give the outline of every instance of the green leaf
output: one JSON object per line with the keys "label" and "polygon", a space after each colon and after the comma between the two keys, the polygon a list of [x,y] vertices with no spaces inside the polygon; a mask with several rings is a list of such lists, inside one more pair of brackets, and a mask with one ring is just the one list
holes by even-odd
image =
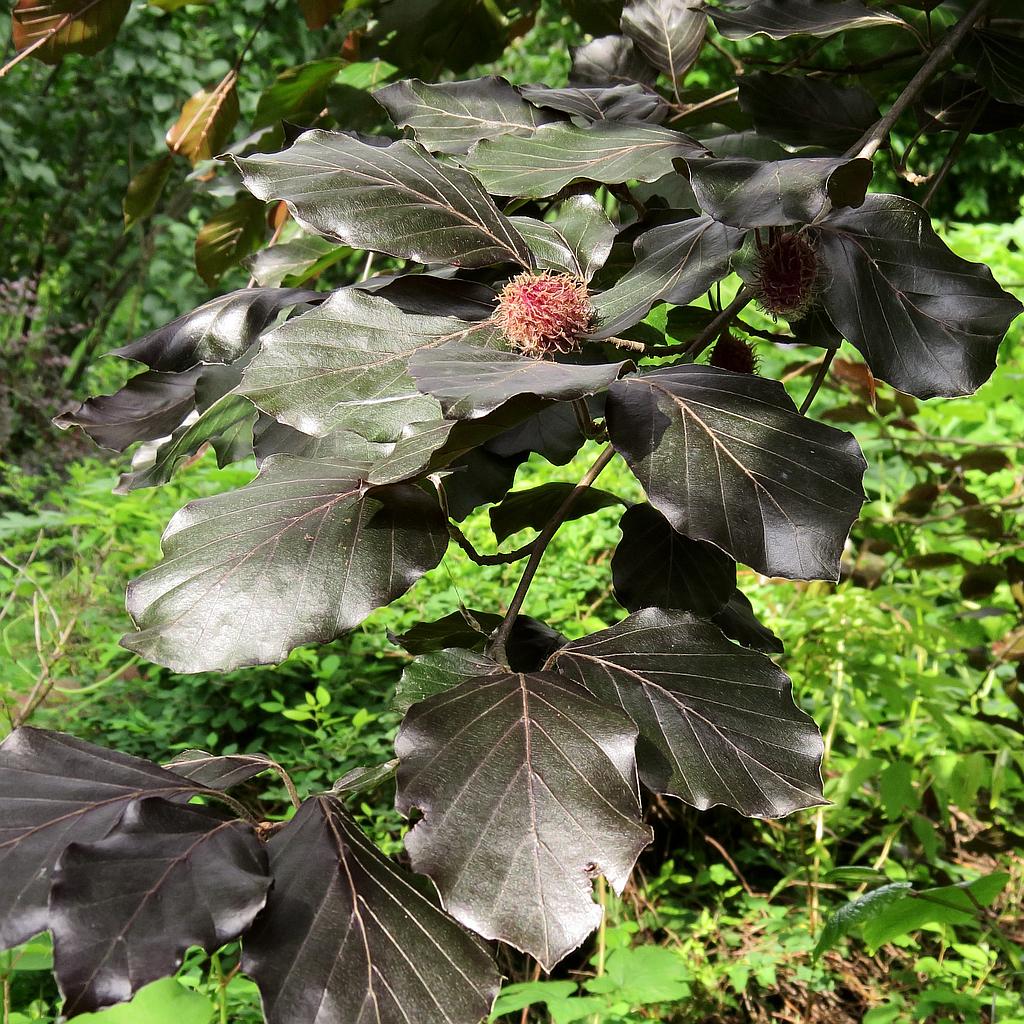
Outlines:
{"label": "green leaf", "polygon": [[905,890],[899,899],[889,902],[864,921],[863,937],[871,952],[890,941],[929,924],[945,924],[960,925],[974,923],[981,924],[981,909],[993,903],[1009,882],[1011,877],[1005,872],[999,871],[976,879],[972,882],[911,892]]}
{"label": "green leaf", "polygon": [[577,181],[616,183],[632,180],[652,181],[673,170],[673,159],[706,156],[708,151],[690,137],[663,127],[610,121],[600,121],[583,128],[567,123],[544,124],[530,136],[507,136],[479,142],[462,163],[480,178],[487,190],[498,195],[531,198],[542,198],[554,195],[567,185]]}
{"label": "green leaf", "polygon": [[77,1024],[210,1024],[216,1009],[209,999],[198,993],[185,988],[173,978],[166,978],[150,984],[141,989],[130,1002],[108,1008],[99,1012],[83,1014],[75,1017]]}
{"label": "green leaf", "polygon": [[838,908],[827,918],[814,949],[813,956],[816,960],[825,952],[834,947],[840,939],[849,934],[853,929],[882,911],[889,905],[900,901],[912,887],[908,881],[889,884],[866,893]]}
{"label": "green leaf", "polygon": [[226,670],[246,665],[280,662],[295,645],[329,641],[358,625],[374,608],[391,602],[440,561],[449,539],[437,500],[412,484],[368,489],[352,465],[276,454],[265,461],[256,479],[244,488],[188,504],[172,519],[163,537],[164,562],[130,584],[127,606],[139,630],[122,638],[123,645],[152,661],[180,671]]}
{"label": "green leaf", "polygon": [[253,131],[286,119],[300,122],[313,120],[324,105],[327,88],[346,64],[341,57],[330,57],[292,67],[279,74],[273,84],[263,92],[260,97],[252,124]]}
{"label": "green leaf", "polygon": [[405,140],[374,146],[347,134],[314,130],[303,133],[292,146],[282,152],[235,159],[247,188],[261,200],[285,200],[297,222],[305,228],[354,247],[385,253],[423,263],[439,262],[474,268],[504,261],[529,266],[530,250],[475,178],[464,170],[438,162],[420,145]]}
{"label": "green leaf", "polygon": [[605,963],[605,972],[602,976],[586,980],[583,985],[587,991],[636,1006],[680,1001],[691,994],[692,970],[684,957],[674,950],[654,945],[641,945],[615,949],[610,952]]}
{"label": "green leaf", "polygon": [[172,169],[173,159],[171,155],[166,155],[144,166],[130,181],[123,202],[124,225],[126,231],[152,214],[161,196]]}

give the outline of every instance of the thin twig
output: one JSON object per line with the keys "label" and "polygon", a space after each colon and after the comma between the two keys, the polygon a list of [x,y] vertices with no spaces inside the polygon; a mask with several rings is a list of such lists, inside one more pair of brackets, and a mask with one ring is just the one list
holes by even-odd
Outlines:
{"label": "thin twig", "polygon": [[533,552],[535,540],[511,552],[506,553],[484,554],[480,553],[457,525],[449,520],[448,525],[449,535],[474,563],[484,566],[510,564],[521,560]]}
{"label": "thin twig", "polygon": [[951,169],[961,150],[967,138],[976,124],[988,102],[987,94],[982,92],[962,125],[941,166],[932,179],[928,189],[921,203],[922,208],[927,208]]}
{"label": "thin twig", "polygon": [[990,5],[991,0],[977,0],[960,21],[948,31],[884,116],[848,151],[847,156],[866,159],[870,159],[886,139],[899,118],[929,83],[937,70],[952,54],[967,33]]}
{"label": "thin twig", "polygon": [[685,347],[684,352],[694,360],[720,332],[725,329],[735,316],[750,303],[754,297],[754,289],[744,284],[737,292],[730,304],[711,320],[707,326]]}
{"label": "thin twig", "polygon": [[813,401],[824,382],[828,374],[830,367],[838,349],[832,347],[821,361],[812,384],[799,409],[800,415],[805,415],[809,409]]}
{"label": "thin twig", "polygon": [[506,646],[513,626],[547,547],[575,503],[593,483],[615,456],[615,449],[608,445],[573,490],[565,499],[534,541],[531,555],[504,617],[497,629],[490,645],[490,656],[502,663],[507,663]]}

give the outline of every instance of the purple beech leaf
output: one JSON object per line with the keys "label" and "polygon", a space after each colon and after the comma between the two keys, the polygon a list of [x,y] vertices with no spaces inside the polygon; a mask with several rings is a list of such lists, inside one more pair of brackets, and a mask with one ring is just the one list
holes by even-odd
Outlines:
{"label": "purple beech leaf", "polygon": [[860,86],[846,87],[821,79],[797,75],[788,75],[753,72],[738,78],[739,103],[742,110],[753,118],[758,134],[794,146],[818,146],[842,152],[852,147],[881,116],[872,95]]}
{"label": "purple beech leaf", "polygon": [[50,924],[54,937],[55,974],[65,999],[63,1014],[70,1016],[127,1000],[144,985],[176,972],[189,946],[198,946],[210,953],[245,932],[263,907],[272,881],[267,872],[267,856],[252,826],[200,807],[186,806],[155,797],[132,801],[108,836],[97,842],[73,842],[60,856],[50,897]]}
{"label": "purple beech leaf", "polygon": [[[527,455],[534,451],[554,465],[566,465],[573,459],[586,440],[581,430],[577,416],[571,406],[564,403],[554,403],[526,418],[496,436],[486,444],[489,450],[499,455]],[[604,413],[603,395],[587,398],[592,418],[602,418]]]}
{"label": "purple beech leaf", "polygon": [[746,647],[766,653],[784,653],[784,646],[777,636],[756,618],[749,600],[741,591],[736,589],[723,609],[711,617],[711,621],[730,639]]}
{"label": "purple beech leaf", "polygon": [[397,441],[407,424],[441,417],[441,408],[437,401],[419,391],[406,370],[411,355],[456,340],[475,345],[494,347],[504,344],[499,330],[490,323],[461,321],[456,318],[405,313],[385,298],[356,289],[342,287],[317,308],[278,327],[263,337],[258,353],[245,369],[239,391],[265,412],[307,434],[322,435],[344,429],[359,433],[374,441]]}
{"label": "purple beech leaf", "polygon": [[729,158],[686,161],[691,187],[702,211],[720,222],[743,228],[774,226],[812,222],[834,207],[861,206],[872,175],[872,165],[869,160],[826,157],[794,157],[789,159],[768,162],[741,158]]}
{"label": "purple beech leaf", "polygon": [[[436,621],[419,623],[404,634],[389,637],[413,656],[419,656],[449,648],[463,648],[475,651],[482,651],[489,637],[501,622],[502,616],[495,613],[463,608]],[[529,616],[519,615],[513,625],[506,648],[509,664],[513,671],[531,671],[543,664],[550,655],[567,641],[565,637],[544,623]]]}
{"label": "purple beech leaf", "polygon": [[47,902],[56,861],[70,843],[89,843],[104,839],[129,803],[141,797],[187,798],[204,787],[141,759],[90,744],[64,734],[22,726],[8,735],[0,745],[0,869],[4,881],[0,889],[0,949],[18,945],[49,926]]}
{"label": "purple beech leaf", "polygon": [[506,262],[530,265],[529,249],[470,172],[437,161],[420,145],[407,141],[368,144],[353,135],[316,129],[303,133],[293,145],[279,153],[235,158],[245,185],[257,198],[284,200],[300,226],[351,246],[426,263],[440,262],[465,267],[477,267]]}
{"label": "purple beech leaf", "polygon": [[123,494],[142,488],[162,485],[170,480],[178,466],[185,460],[196,455],[205,443],[211,442],[216,450],[220,468],[247,457],[253,453],[253,428],[256,412],[251,402],[237,395],[225,395],[200,414],[199,418],[177,428],[168,440],[157,449],[151,462],[142,466],[133,463],[133,471],[121,475],[114,493]]}
{"label": "purple beech leaf", "polygon": [[405,837],[413,868],[432,877],[450,914],[486,938],[500,939],[534,956],[547,971],[576,947],[599,925],[603,913],[592,896],[593,879],[602,874],[620,894],[637,857],[652,837],[641,821],[634,759],[635,727],[621,711],[595,701],[586,688],[552,673],[505,673],[474,679],[411,707],[394,743],[399,760],[397,808],[404,814],[419,808],[424,816]]}
{"label": "purple beech leaf", "polygon": [[617,231],[596,199],[588,195],[569,197],[562,205],[557,217],[546,222],[523,217],[511,217],[511,221],[526,241],[534,255],[537,266],[589,281],[607,260]]}
{"label": "purple beech leaf", "polygon": [[68,53],[96,54],[114,40],[130,8],[130,0],[18,0],[9,8],[12,17],[11,38],[15,51],[22,51],[32,47],[33,56],[47,64],[58,64]]}
{"label": "purple beech leaf", "polygon": [[331,641],[359,624],[374,609],[399,597],[424,573],[439,563],[449,538],[437,499],[413,484],[368,488],[349,465],[285,455],[268,457],[255,480],[241,489],[188,504],[173,517],[163,537],[164,561],[129,585],[127,607],[139,630],[122,638],[123,646],[176,671],[228,670],[248,665],[280,662],[296,645]]}
{"label": "purple beech leaf", "polygon": [[[547,524],[564,500],[574,490],[575,484],[568,482],[552,482],[535,487],[510,493],[498,504],[489,509],[489,515],[492,532],[499,543],[522,529],[531,528],[539,531]],[[589,487],[574,503],[564,521],[570,521],[584,517],[601,509],[626,504],[621,497],[598,488]]]}
{"label": "purple beech leaf", "polygon": [[591,298],[598,325],[589,336],[596,339],[611,337],[642,320],[656,302],[665,301],[678,305],[686,305],[728,274],[731,256],[740,249],[744,236],[744,231],[722,224],[707,215],[653,228],[639,235],[634,244],[635,264],[612,287]]}
{"label": "purple beech leaf", "polygon": [[691,364],[664,368],[614,382],[609,391],[607,415],[610,438],[645,488],[650,502],[680,534],[712,543],[765,575],[801,579],[838,579],[840,554],[864,499],[862,480],[866,464],[855,439],[849,434],[799,415],[781,383],[714,367]]}
{"label": "purple beech leaf", "polygon": [[401,274],[397,276],[382,275],[354,285],[358,289],[372,292],[386,299],[405,313],[454,317],[466,321],[480,321],[489,319],[495,311],[496,295],[494,288],[479,282],[450,277],[453,267],[442,271]]}
{"label": "purple beech leaf", "polygon": [[701,0],[630,0],[623,8],[621,23],[624,34],[632,39],[638,48],[653,66],[668,76],[677,90],[681,87],[686,72],[697,59],[704,41],[707,19]]}
{"label": "purple beech leaf", "polygon": [[765,656],[730,643],[716,626],[686,613],[650,608],[635,613],[614,626],[571,643],[551,656],[550,666],[587,688],[599,698],[624,709],[640,729],[637,752],[641,781],[653,791],[673,795],[702,810],[722,803],[748,816],[779,817],[801,808],[823,804],[820,769],[824,743],[815,723],[793,704],[790,679]]}
{"label": "purple beech leaf", "polygon": [[596,38],[590,42],[573,50],[572,70],[570,77],[571,82],[591,83],[605,88],[609,82],[627,84],[638,83],[653,87],[657,74],[637,49],[631,39],[623,35],[609,35]]}
{"label": "purple beech leaf", "polygon": [[928,213],[911,201],[898,196],[871,194],[859,210],[837,211],[818,227],[821,255],[827,267],[828,285],[821,295],[825,310],[840,332],[862,352],[874,376],[918,398],[972,394],[995,369],[997,349],[1009,326],[1022,310],[1021,302],[999,287],[987,265],[968,262],[951,251],[932,229]]}
{"label": "purple beech leaf", "polygon": [[957,59],[973,67],[979,80],[997,101],[1017,105],[1024,105],[1024,49],[1019,22],[1011,24],[1009,32],[1002,32],[980,27],[973,28],[957,51]]}
{"label": "purple beech leaf", "polygon": [[421,655],[406,666],[397,685],[393,705],[403,715],[415,704],[470,680],[505,671],[496,662],[482,654],[462,648],[446,648]]}
{"label": "purple beech leaf", "polygon": [[182,752],[163,767],[206,788],[223,791],[240,784],[261,773],[276,767],[276,763],[265,755],[251,754],[214,755],[203,750],[189,749]]}
{"label": "purple beech leaf", "polygon": [[518,469],[528,456],[524,454],[509,456],[498,455],[488,447],[478,447],[449,465],[450,472],[445,475],[442,482],[450,518],[459,521],[464,520],[481,505],[501,500],[513,484]]}
{"label": "purple beech leaf", "polygon": [[538,107],[564,112],[587,123],[606,120],[641,122],[660,124],[666,120],[671,109],[665,100],[654,90],[638,83],[628,84],[586,86],[582,85],[553,88],[542,85],[520,86],[518,90],[523,97]]}
{"label": "purple beech leaf", "polygon": [[246,288],[218,297],[123,347],[113,350],[113,354],[143,363],[155,370],[180,372],[190,369],[200,363],[230,363],[242,355],[280,313],[301,303],[321,301],[325,296],[315,291],[286,288]]}
{"label": "purple beech leaf", "polygon": [[430,151],[455,154],[467,152],[472,145],[480,140],[506,134],[529,134],[541,124],[558,119],[556,115],[540,111],[520,95],[518,90],[501,77],[489,76],[470,80],[432,84],[415,79],[405,80],[385,87],[372,94],[397,126],[411,129],[417,141]]}
{"label": "purple beech leaf", "polygon": [[619,522],[622,537],[613,554],[611,565],[614,593],[617,601],[631,611],[652,607],[690,611],[703,618],[710,618],[724,609],[736,589],[736,563],[714,544],[689,538],[676,532],[665,518],[649,504],[643,503],[630,507]]}
{"label": "purple beech leaf", "polygon": [[278,286],[286,282],[293,284],[306,282],[350,253],[348,247],[335,245],[317,235],[300,235],[288,241],[268,246],[243,260],[242,264],[260,286]]}
{"label": "purple beech leaf", "polygon": [[484,947],[425,896],[409,874],[388,860],[359,829],[337,798],[325,794],[305,801],[293,820],[271,838],[267,846],[274,883],[266,908],[243,942],[242,968],[259,986],[267,1024],[357,1024],[477,1024],[489,1011],[499,986],[499,975]]}
{"label": "purple beech leaf", "polygon": [[720,33],[728,39],[743,39],[756,34],[765,34],[776,40],[802,34],[818,36],[828,36],[841,31],[889,25],[905,26],[904,20],[896,15],[879,9],[870,9],[860,0],[744,0],[704,7]]}
{"label": "purple beech leaf", "polygon": [[673,159],[706,156],[707,152],[700,144],[685,134],[655,125],[602,121],[583,128],[567,123],[543,125],[530,136],[507,136],[479,142],[462,162],[479,177],[488,191],[498,195],[531,198],[542,198],[554,195],[567,185],[577,181],[616,183],[632,180],[652,181],[673,169]]}
{"label": "purple beech leaf", "polygon": [[506,402],[523,395],[532,395],[549,400],[572,401],[605,389],[633,364],[626,361],[610,364],[573,364],[533,358],[508,351],[491,351],[453,342],[436,349],[423,349],[415,353],[409,361],[409,371],[421,391],[434,397],[440,402],[445,416],[460,419],[474,419],[495,411]]}
{"label": "purple beech leaf", "polygon": [[53,422],[62,429],[78,426],[102,447],[121,452],[137,441],[148,441],[171,434],[195,407],[196,387],[202,368],[194,367],[190,370],[168,373],[150,370],[132,377],[124,387],[114,394],[97,396],[55,417]]}

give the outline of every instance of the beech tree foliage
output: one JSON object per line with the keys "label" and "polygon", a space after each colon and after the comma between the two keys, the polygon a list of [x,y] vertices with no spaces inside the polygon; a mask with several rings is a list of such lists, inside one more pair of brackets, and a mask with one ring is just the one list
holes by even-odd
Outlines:
{"label": "beech tree foliage", "polygon": [[[162,561],[129,585],[127,649],[182,673],[278,662],[299,645],[332,641],[402,595],[456,543],[478,563],[524,562],[521,580],[504,609],[456,610],[397,639],[412,657],[400,687],[396,761],[347,776],[329,793],[295,795],[296,815],[285,823],[258,822],[231,787],[279,766],[269,757],[189,754],[162,767],[62,735],[21,727],[0,745],[0,936],[7,947],[49,928],[68,1016],[121,1001],[179,966],[184,950],[242,938],[243,968],[260,987],[269,1024],[474,1023],[487,1016],[500,979],[487,942],[507,942],[551,969],[598,926],[597,877],[620,893],[651,834],[643,813],[649,793],[770,818],[822,803],[822,737],[769,655],[782,649],[737,588],[737,563],[771,577],[836,581],[845,542],[863,501],[865,462],[854,436],[809,414],[841,341],[860,350],[870,375],[920,399],[971,394],[993,373],[1000,341],[1021,308],[985,267],[959,258],[933,230],[925,204],[950,167],[937,167],[921,202],[872,190],[873,161],[901,117],[928,116],[921,100],[955,65],[980,99],[951,129],[954,152],[990,104],[1019,105],[1024,21],[1013,3],[935,4],[813,0],[631,0],[599,5],[620,27],[577,49],[569,86],[514,86],[495,76],[459,81],[396,80],[373,94],[394,125],[388,135],[318,125],[306,100],[342,66],[304,70],[300,100],[278,89],[261,100],[259,122],[288,130],[223,157],[265,239],[264,202],[303,229],[302,240],[269,245],[250,265],[287,264],[289,274],[223,295],[116,352],[143,368],[119,393],[89,399],[58,419],[117,452],[144,441],[150,453],[121,478],[122,491],[161,485],[207,444],[223,464],[255,455],[258,473],[245,488],[187,504],[167,526]],[[621,538],[608,581],[628,615],[611,628],[573,640],[521,612],[550,540],[562,524],[602,508],[621,508]],[[15,5],[17,59],[94,51],[114,39],[127,1],[33,2]],[[458,19],[505,12],[504,39],[516,32],[510,4],[422,3],[431,32],[392,32],[413,4],[381,2],[368,36],[400,68],[443,46]],[[725,94],[695,96],[685,81],[713,28],[722,47],[753,36],[806,40],[805,57],[741,76]],[[892,98],[847,73],[807,74],[822,46],[858,32],[883,55],[894,37],[916,54]],[[394,772],[399,810],[417,819],[405,841],[412,872],[387,859],[358,829],[345,800]],[[188,101],[169,148],[195,163],[223,151],[239,113],[232,80]],[[767,343],[808,345],[819,369],[799,408],[782,383],[758,374],[743,310],[753,302],[777,321]],[[583,479],[516,490],[515,469],[532,452],[563,466],[588,442],[596,454]],[[363,250],[385,270],[331,291],[316,289],[317,271],[341,250]],[[530,527],[537,536],[515,552],[477,552],[457,523],[487,504],[497,541]],[[639,505],[593,485],[612,459],[622,458],[647,495]],[[303,2],[312,28],[352,5]],[[159,184],[160,172],[133,184],[133,198]],[[720,294],[730,274],[741,278],[732,299]]]}

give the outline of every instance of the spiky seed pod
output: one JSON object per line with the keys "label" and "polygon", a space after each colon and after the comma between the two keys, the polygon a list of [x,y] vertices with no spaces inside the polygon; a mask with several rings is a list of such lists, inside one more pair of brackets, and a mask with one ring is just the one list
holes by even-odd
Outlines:
{"label": "spiky seed pod", "polygon": [[818,291],[820,272],[818,256],[813,243],[802,233],[778,234],[759,250],[756,272],[755,288],[759,306],[774,319],[781,315],[794,320],[808,311]]}
{"label": "spiky seed pod", "polygon": [[582,337],[591,327],[594,314],[584,282],[568,276],[546,272],[538,274],[524,272],[511,279],[500,292],[494,320],[512,346],[527,355],[542,357],[557,352],[567,352],[578,348]]}
{"label": "spiky seed pod", "polygon": [[752,374],[756,373],[758,364],[755,351],[751,343],[738,338],[729,332],[725,332],[718,339],[709,359],[710,365],[740,373]]}

